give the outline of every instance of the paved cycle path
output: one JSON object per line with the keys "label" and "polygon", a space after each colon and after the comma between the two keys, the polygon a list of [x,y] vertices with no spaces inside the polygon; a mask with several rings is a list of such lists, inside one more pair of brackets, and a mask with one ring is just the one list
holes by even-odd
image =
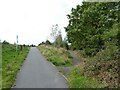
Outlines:
{"label": "paved cycle path", "polygon": [[22,67],[21,68],[21,69],[17,76],[14,86],[14,88],[68,88],[67,82],[59,72],[56,68],[57,67],[55,67],[42,56],[40,52],[36,47],[32,47],[30,50],[30,51]]}

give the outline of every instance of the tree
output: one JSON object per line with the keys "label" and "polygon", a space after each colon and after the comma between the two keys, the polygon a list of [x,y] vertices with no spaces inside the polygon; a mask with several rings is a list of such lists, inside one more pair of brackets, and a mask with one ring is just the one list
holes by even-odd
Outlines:
{"label": "tree", "polygon": [[55,42],[54,42],[56,47],[62,47],[63,45],[61,32],[59,29],[58,34],[56,38]]}
{"label": "tree", "polygon": [[63,41],[62,44],[63,42],[63,47],[67,49],[68,51],[69,49],[69,45],[68,47],[67,39],[65,37]]}
{"label": "tree", "polygon": [[[58,28],[58,24],[52,26],[52,31],[50,35],[52,37],[53,41],[53,42],[55,42],[56,39],[57,35]],[[54,43],[54,44],[55,47],[55,43]]]}
{"label": "tree", "polygon": [[45,43],[45,42],[41,42],[38,46],[46,44]]}
{"label": "tree", "polygon": [[61,30],[59,30],[59,28],[58,24],[52,26],[52,31],[50,35],[53,39],[54,48],[55,46],[58,47],[62,46],[62,39]]}
{"label": "tree", "polygon": [[5,39],[2,43],[3,44],[9,44],[9,41],[8,43]]}
{"label": "tree", "polygon": [[100,2],[83,2],[83,4],[81,6],[79,5],[76,6],[76,8],[72,8],[71,10],[71,14],[67,15],[68,19],[69,19],[69,23],[67,27],[65,27],[66,33],[67,31],[67,36],[68,40],[71,44],[71,45],[77,49],[84,49],[86,53],[86,54],[90,55],[94,55],[99,51],[101,50],[104,45],[106,41],[110,41],[107,39],[105,40],[103,37],[104,34],[108,32],[110,32],[111,28],[113,27],[114,23],[119,21],[118,17],[119,19],[120,2],[106,2],[108,3]]}
{"label": "tree", "polygon": [[46,40],[45,44],[47,45],[51,45],[51,42],[48,40]]}

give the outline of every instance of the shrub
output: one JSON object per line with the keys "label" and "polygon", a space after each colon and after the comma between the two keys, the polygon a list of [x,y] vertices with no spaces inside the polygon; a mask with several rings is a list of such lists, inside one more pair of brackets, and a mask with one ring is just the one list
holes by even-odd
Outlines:
{"label": "shrub", "polygon": [[[84,68],[84,74],[88,76],[97,77],[101,80],[103,81],[101,82],[106,82],[108,85],[108,87],[118,87],[118,70],[119,72],[118,67],[118,61],[120,58],[120,54],[118,48],[118,46],[116,46],[116,42],[112,41],[113,42],[109,42],[105,43],[105,48],[106,49],[102,50],[96,54],[96,56],[89,58],[87,60],[86,64]],[[112,79],[113,78],[115,79]]]}

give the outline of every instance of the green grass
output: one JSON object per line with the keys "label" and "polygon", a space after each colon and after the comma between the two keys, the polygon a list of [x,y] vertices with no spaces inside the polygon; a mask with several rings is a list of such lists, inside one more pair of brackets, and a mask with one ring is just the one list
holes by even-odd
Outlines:
{"label": "green grass", "polygon": [[54,65],[59,66],[66,66],[64,67],[69,66],[73,65],[72,64],[71,60],[72,62],[72,57],[71,57],[69,52],[66,50],[62,48],[56,48],[52,46],[48,46],[42,45],[38,47],[41,52],[45,57],[48,61],[52,62]]}
{"label": "green grass", "polygon": [[[118,88],[119,86],[118,79],[119,81],[119,73],[118,75],[119,70],[118,63],[120,56],[120,52],[117,50],[119,50],[117,46],[116,47],[116,42],[114,41],[109,42],[105,43],[105,49],[100,51],[93,57],[85,57],[83,52],[85,51],[75,50],[74,52],[82,62],[80,63],[79,67],[75,67],[70,73],[68,76],[69,80],[70,87],[75,87],[79,88],[78,87],[82,88],[87,87],[96,88],[94,87],[100,88],[98,87],[106,88],[104,87],[113,88]],[[95,78],[93,81],[92,78]],[[101,84],[97,84],[97,82],[99,83]],[[96,79],[98,80],[95,80]]]}
{"label": "green grass", "polygon": [[81,73],[79,66],[74,67],[72,70],[71,70],[67,76],[69,83],[69,87],[72,88],[99,88],[103,87],[103,84],[96,79],[94,78],[83,75]]}
{"label": "green grass", "polygon": [[[43,55],[47,58],[47,60],[53,63],[54,65],[58,66],[62,67],[60,66],[66,66],[64,67],[71,66],[73,65],[71,63],[72,59],[73,59],[68,51],[62,48],[56,48],[52,46],[48,46],[42,45],[38,47]],[[101,85],[100,84],[97,80],[94,80],[90,77],[86,77],[83,75],[82,74],[81,69],[77,66],[75,67],[69,72],[67,76],[69,84],[69,87],[72,88],[95,88]]]}
{"label": "green grass", "polygon": [[[75,54],[81,59],[83,59],[81,63],[77,66],[76,66],[68,73],[66,77],[67,77],[70,89],[71,88],[105,88],[103,87],[107,86],[107,84],[98,80],[97,78],[88,76],[84,74],[84,65],[85,67],[84,59],[82,55],[79,56],[79,55],[81,52],[76,51]],[[38,47],[43,55],[47,58],[47,60],[51,62],[58,67],[63,67],[72,66],[71,62],[72,60],[73,59],[68,51],[62,48],[56,48],[52,46],[48,46],[42,45]]]}
{"label": "green grass", "polygon": [[21,49],[21,52],[19,48],[19,53],[16,52],[16,48],[15,45],[9,44],[3,44],[2,47],[3,47],[2,50],[2,88],[11,88],[16,78],[17,73],[20,69],[20,68],[24,61],[29,51],[29,47],[24,47],[22,51]]}

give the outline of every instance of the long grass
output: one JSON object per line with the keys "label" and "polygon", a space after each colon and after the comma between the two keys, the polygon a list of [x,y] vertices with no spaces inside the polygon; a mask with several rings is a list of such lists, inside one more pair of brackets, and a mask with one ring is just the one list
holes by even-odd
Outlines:
{"label": "long grass", "polygon": [[38,47],[41,52],[46,58],[46,59],[54,64],[54,65],[59,66],[71,66],[72,64],[72,58],[69,52],[63,48],[56,48],[52,46],[48,45],[50,46],[46,45],[48,46],[44,45],[41,45]]}
{"label": "long grass", "polygon": [[91,77],[89,77],[83,74],[83,70],[82,72],[81,66],[77,66],[75,67],[71,70],[67,76],[69,83],[69,87],[72,88],[102,88],[105,86],[105,82],[104,84],[100,82],[100,81],[95,78]]}
{"label": "long grass", "polygon": [[28,53],[29,49],[28,47],[24,47],[21,51],[19,47],[18,52],[17,54],[15,45],[9,44],[3,44],[2,47],[3,47],[2,50],[2,88],[11,88],[16,78],[17,73],[20,69],[20,68],[24,61]]}
{"label": "long grass", "polygon": [[[106,88],[104,87],[113,88],[118,88],[119,86],[119,68],[118,66],[120,58],[120,54],[118,47],[115,42],[112,41],[110,42],[105,43],[105,49],[100,51],[93,57],[88,57],[84,56],[84,51],[76,50],[74,52],[82,62],[80,63],[79,67],[75,67],[70,73],[68,77],[70,82],[68,83],[70,83],[70,87],[78,87],[76,88],[83,87],[90,87],[92,88],[97,87],[97,88],[101,87]],[[96,82],[96,83],[98,82],[103,84],[98,84],[98,86],[93,83]],[[97,81],[97,82],[92,80],[93,78],[98,80]],[[89,83],[86,83],[87,81]],[[88,79],[91,78],[90,80]],[[94,84],[89,84],[92,83]],[[81,81],[82,79],[82,83]],[[85,80],[86,82],[84,82]],[[87,85],[88,84],[90,85]]]}

